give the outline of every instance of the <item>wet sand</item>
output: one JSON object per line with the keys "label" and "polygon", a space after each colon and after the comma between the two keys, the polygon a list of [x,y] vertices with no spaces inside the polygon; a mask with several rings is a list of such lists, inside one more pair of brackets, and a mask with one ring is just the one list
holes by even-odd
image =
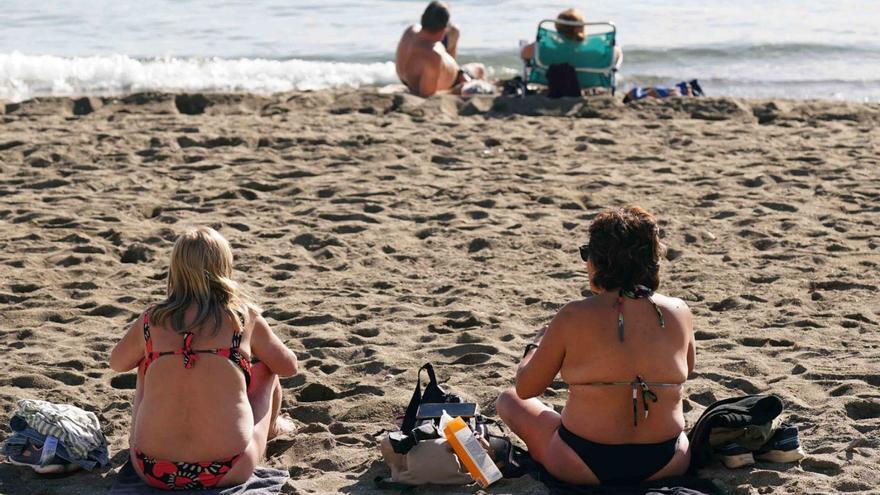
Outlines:
{"label": "wet sand", "polygon": [[[163,295],[165,272],[174,236],[190,225],[212,225],[232,242],[241,281],[252,290],[274,329],[300,357],[303,373],[284,381],[285,408],[300,427],[295,440],[270,443],[268,465],[290,469],[289,493],[370,493],[374,476],[386,473],[373,437],[408,403],[418,366],[433,361],[446,387],[474,400],[491,416],[498,391],[510,384],[523,347],[561,305],[586,293],[586,275],[577,253],[590,220],[602,208],[635,202],[659,217],[668,249],[660,291],[686,300],[695,315],[697,366],[685,389],[685,412],[691,425],[710,402],[735,395],[773,392],[786,402],[785,418],[798,425],[809,458],[798,465],[766,464],[731,471],[716,465],[702,472],[735,493],[814,493],[872,491],[880,484],[880,342],[877,291],[880,281],[880,104],[705,99],[646,101],[627,106],[605,97],[587,100],[419,98],[364,90],[282,94],[273,96],[140,94],[123,98],[49,99],[0,106],[0,374],[1,440],[10,434],[5,422],[20,397],[72,403],[98,414],[112,447],[112,469],[57,479],[43,479],[6,463],[0,464],[0,493],[87,494],[104,492],[124,460],[134,376],[116,374],[107,367],[108,353],[129,321]],[[527,478],[498,482],[488,493],[545,493],[541,484]],[[558,381],[544,397],[561,407],[567,393]],[[420,488],[412,493],[450,493],[450,489]]]}

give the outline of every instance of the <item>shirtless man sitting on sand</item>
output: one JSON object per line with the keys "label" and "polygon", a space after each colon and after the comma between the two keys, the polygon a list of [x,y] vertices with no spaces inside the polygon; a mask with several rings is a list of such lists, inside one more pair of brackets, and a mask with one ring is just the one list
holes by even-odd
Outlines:
{"label": "shirtless man sitting on sand", "polygon": [[442,2],[432,1],[421,16],[421,25],[410,26],[403,34],[396,51],[396,68],[398,76],[411,92],[419,96],[428,97],[438,92],[449,91],[459,94],[463,85],[469,81],[476,79],[485,79],[486,70],[482,64],[467,64],[460,66],[456,61],[459,30],[449,22],[450,16],[449,8]]}

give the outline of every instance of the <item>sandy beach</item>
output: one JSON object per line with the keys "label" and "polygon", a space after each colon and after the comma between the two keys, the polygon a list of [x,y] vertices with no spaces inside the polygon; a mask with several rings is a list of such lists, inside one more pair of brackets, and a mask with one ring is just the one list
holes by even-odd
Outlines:
{"label": "sandy beach", "polygon": [[[7,420],[20,397],[71,403],[98,414],[111,445],[112,468],[58,479],[41,478],[7,463],[0,464],[0,494],[103,494],[125,460],[134,375],[111,372],[107,355],[130,320],[162,296],[171,245],[177,234],[191,225],[212,225],[231,241],[241,282],[251,290],[273,328],[298,355],[304,372],[284,381],[284,406],[300,428],[294,439],[270,442],[267,465],[289,469],[288,493],[371,493],[375,476],[386,474],[374,438],[407,404],[419,365],[433,361],[446,387],[476,401],[491,416],[498,393],[511,382],[524,345],[561,305],[586,294],[586,273],[577,253],[593,216],[604,207],[640,204],[660,218],[668,250],[659,291],[686,300],[695,315],[697,367],[686,386],[684,408],[690,425],[713,400],[744,394],[775,393],[785,401],[785,417],[798,426],[808,458],[797,465],[767,464],[730,471],[717,464],[701,473],[737,494],[875,492],[880,483],[880,179],[880,104],[711,98],[643,101],[627,106],[614,99],[420,98],[371,90],[330,90],[265,96],[141,94],[115,98],[48,98],[0,106],[0,377],[0,441],[9,435]],[[526,478],[499,482],[486,493],[547,493],[539,482]],[[556,381],[544,398],[557,407],[565,403],[565,384]],[[411,493],[474,493],[477,488],[419,488]]]}

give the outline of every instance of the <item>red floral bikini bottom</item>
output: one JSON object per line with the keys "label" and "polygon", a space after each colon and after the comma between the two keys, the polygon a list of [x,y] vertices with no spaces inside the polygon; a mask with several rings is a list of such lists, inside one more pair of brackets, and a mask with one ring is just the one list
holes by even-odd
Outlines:
{"label": "red floral bikini bottom", "polygon": [[169,490],[213,489],[232,468],[240,458],[241,454],[236,455],[224,460],[191,463],[160,460],[155,459],[146,455],[137,449],[133,449],[137,464],[143,474],[147,483],[156,488]]}

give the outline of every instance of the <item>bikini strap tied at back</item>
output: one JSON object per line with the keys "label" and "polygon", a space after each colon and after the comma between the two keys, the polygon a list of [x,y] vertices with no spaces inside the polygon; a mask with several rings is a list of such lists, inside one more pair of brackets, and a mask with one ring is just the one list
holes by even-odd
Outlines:
{"label": "bikini strap tied at back", "polygon": [[659,323],[661,328],[665,328],[665,321],[662,313],[660,309],[653,299],[653,291],[649,288],[642,285],[636,285],[631,289],[625,289],[621,288],[618,294],[617,302],[618,310],[618,335],[620,342],[624,342],[624,325],[623,306],[624,296],[631,299],[637,299],[646,298],[652,305],[658,316]]}
{"label": "bikini strap tied at back", "polygon": [[635,380],[631,383],[632,387],[633,412],[634,426],[638,426],[638,421],[637,398],[638,392],[641,392],[641,398],[644,410],[645,419],[647,419],[649,415],[649,401],[656,403],[658,400],[658,396],[649,388],[648,383],[644,381],[640,375],[637,375]]}
{"label": "bikini strap tied at back", "polygon": [[197,356],[196,351],[193,351],[192,346],[192,341],[194,336],[192,332],[187,332],[183,334],[184,338],[183,347],[179,352],[183,355],[184,368],[188,369],[192,368],[195,363]]}
{"label": "bikini strap tied at back", "polygon": [[633,381],[601,381],[570,384],[570,386],[627,386],[631,388],[632,394],[633,422],[634,426],[638,426],[638,403],[640,399],[644,410],[644,416],[646,420],[649,416],[650,403],[655,403],[659,400],[657,394],[650,387],[681,387],[681,383],[652,382],[644,380],[641,375],[637,375]]}

